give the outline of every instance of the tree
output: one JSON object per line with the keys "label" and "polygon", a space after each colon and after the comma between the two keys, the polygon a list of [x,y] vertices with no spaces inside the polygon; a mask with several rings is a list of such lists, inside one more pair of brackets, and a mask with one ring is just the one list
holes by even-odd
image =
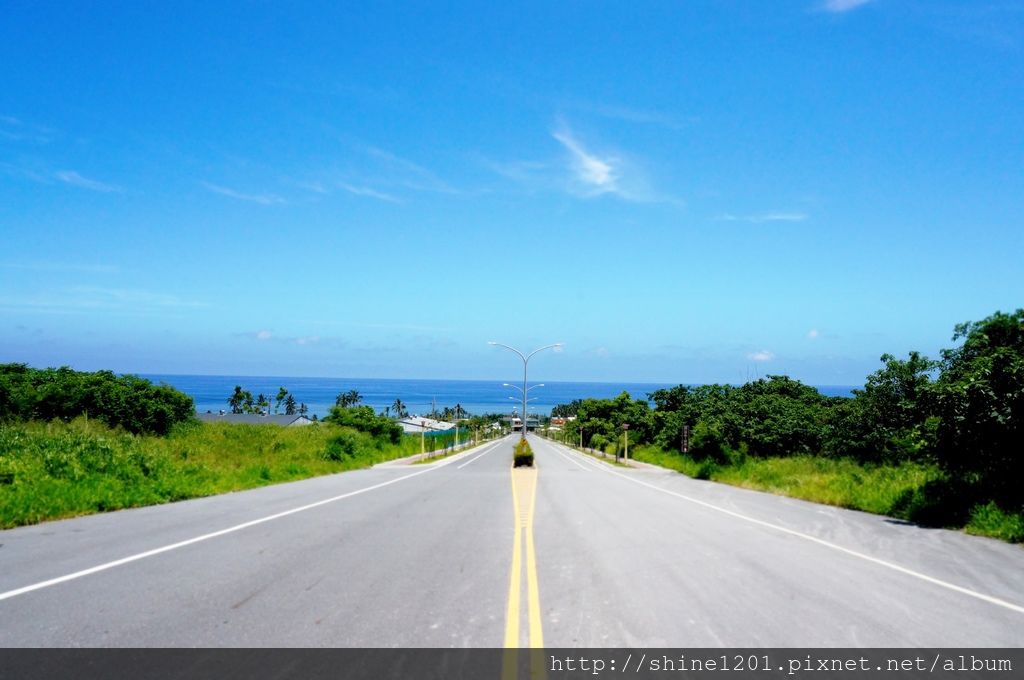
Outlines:
{"label": "tree", "polygon": [[401,419],[409,416],[408,411],[406,406],[400,398],[396,398],[391,407],[391,411],[395,418]]}
{"label": "tree", "polygon": [[245,393],[240,385],[236,385],[232,394],[227,401],[232,413],[237,414],[242,413],[245,401]]}
{"label": "tree", "polygon": [[354,389],[353,389],[337,394],[335,405],[344,408],[356,406],[362,399],[360,393]]}
{"label": "tree", "polygon": [[308,412],[308,407],[304,402],[302,403],[301,403],[298,410],[299,414],[305,416]]}
{"label": "tree", "polygon": [[293,395],[289,394],[288,395],[285,401],[285,415],[295,415],[296,411],[296,401]]}
{"label": "tree", "polygon": [[262,414],[265,409],[269,409],[270,402],[268,398],[264,393],[260,393],[256,400],[256,405]]}
{"label": "tree", "polygon": [[1021,446],[1024,435],[1024,308],[1009,314],[998,312],[979,322],[969,322],[955,326],[953,340],[964,340],[960,347],[942,351],[942,373],[930,390],[934,414],[938,417],[935,428],[935,449],[938,460],[952,475],[967,482],[983,485],[1001,503],[1020,508],[1024,507],[1024,451]]}
{"label": "tree", "polygon": [[277,414],[279,413],[279,409],[282,403],[285,402],[289,395],[288,390],[283,386],[281,386],[276,396],[275,401],[274,413]]}
{"label": "tree", "polygon": [[41,369],[33,369],[24,364],[0,364],[0,421],[70,419],[83,415],[101,420],[112,427],[121,427],[132,433],[167,434],[175,424],[194,418],[194,403],[190,397],[165,384],[157,385],[133,375],[116,375],[108,370],[91,373],[74,371],[68,367]]}
{"label": "tree", "polygon": [[551,412],[552,417],[561,417],[566,418],[576,416],[577,412],[582,400],[576,399],[569,403],[556,405]]}
{"label": "tree", "polygon": [[855,457],[860,460],[896,462],[926,457],[929,451],[929,436],[927,424],[930,413],[929,392],[932,376],[939,364],[916,352],[910,352],[906,360],[900,360],[888,353],[881,356],[884,367],[868,376],[863,390],[856,390],[854,399],[833,403],[827,418],[826,447],[831,453]]}

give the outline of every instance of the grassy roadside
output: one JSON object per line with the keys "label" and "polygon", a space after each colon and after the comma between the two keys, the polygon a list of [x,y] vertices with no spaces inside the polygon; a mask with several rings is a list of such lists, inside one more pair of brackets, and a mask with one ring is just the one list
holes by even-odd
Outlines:
{"label": "grassy roadside", "polygon": [[[944,474],[937,467],[916,463],[904,463],[897,465],[868,465],[851,460],[809,456],[796,456],[780,458],[741,458],[726,464],[695,460],[691,457],[649,446],[631,448],[631,458],[675,470],[688,476],[825,504],[915,521],[927,520],[937,501],[928,498],[932,489],[948,487]],[[950,528],[964,529],[968,533],[1014,542],[1024,542],[1024,513],[1007,512],[990,502],[974,504],[962,521],[938,522]]]}
{"label": "grassy roadside", "polygon": [[241,425],[221,423],[196,423],[177,427],[167,437],[135,435],[81,417],[71,422],[31,423],[0,425],[0,529],[85,514],[161,503],[246,489],[360,468],[419,453],[419,440],[408,436],[395,445],[350,429],[328,424],[287,428],[270,425]]}

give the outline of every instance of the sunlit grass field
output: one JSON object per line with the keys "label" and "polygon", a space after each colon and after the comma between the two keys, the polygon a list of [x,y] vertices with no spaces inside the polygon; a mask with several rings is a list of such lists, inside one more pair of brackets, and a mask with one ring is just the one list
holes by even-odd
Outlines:
{"label": "sunlit grass field", "polygon": [[134,435],[107,427],[101,422],[79,418],[71,422],[32,423],[0,425],[0,529],[52,519],[193,498],[367,467],[420,452],[419,437],[405,437],[396,445],[350,429],[327,424],[298,427],[212,423],[192,423],[178,427],[167,437]]}
{"label": "sunlit grass field", "polygon": [[[906,462],[899,464],[864,464],[848,459],[838,459],[816,456],[801,456],[766,458],[738,457],[730,463],[699,462],[686,455],[665,451],[653,446],[631,448],[631,455],[637,460],[672,469],[692,477],[793,497],[814,502],[906,519],[915,519],[913,514],[927,488],[946,481],[944,474],[937,466]],[[969,533],[1015,542],[1024,542],[1024,514],[1007,512],[992,502],[974,505],[964,523],[951,525],[951,528],[962,528]]]}

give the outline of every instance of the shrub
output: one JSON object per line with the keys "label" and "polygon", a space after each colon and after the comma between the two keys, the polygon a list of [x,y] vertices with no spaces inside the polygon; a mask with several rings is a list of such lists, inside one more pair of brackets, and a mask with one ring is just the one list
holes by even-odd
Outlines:
{"label": "shrub", "polygon": [[531,448],[524,437],[516,445],[514,449],[514,467],[533,467],[534,456]]}
{"label": "shrub", "polygon": [[0,364],[0,421],[61,420],[68,421],[83,415],[101,420],[108,425],[138,434],[147,433],[167,435],[175,425],[192,419],[194,411],[193,399],[167,385],[153,385],[150,381],[131,375],[118,376],[108,370],[89,373],[75,371],[67,367],[42,369],[33,369],[24,364]]}
{"label": "shrub", "polygon": [[323,421],[351,428],[358,431],[386,441],[392,444],[397,444],[402,440],[403,428],[386,416],[375,414],[371,406],[342,407],[334,405]]}
{"label": "shrub", "polygon": [[341,432],[329,440],[324,452],[323,456],[326,460],[335,461],[342,461],[356,456],[359,451],[359,441],[357,435],[351,432]]}

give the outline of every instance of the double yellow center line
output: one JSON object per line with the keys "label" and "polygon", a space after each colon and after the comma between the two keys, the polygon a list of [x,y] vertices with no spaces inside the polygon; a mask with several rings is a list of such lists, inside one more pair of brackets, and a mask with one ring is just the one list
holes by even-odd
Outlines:
{"label": "double yellow center line", "polygon": [[529,648],[540,648],[544,647],[533,529],[537,482],[537,468],[512,468],[512,492],[515,527],[504,646],[508,648],[520,647],[521,624],[520,620],[523,559],[523,546],[525,542],[525,558]]}

